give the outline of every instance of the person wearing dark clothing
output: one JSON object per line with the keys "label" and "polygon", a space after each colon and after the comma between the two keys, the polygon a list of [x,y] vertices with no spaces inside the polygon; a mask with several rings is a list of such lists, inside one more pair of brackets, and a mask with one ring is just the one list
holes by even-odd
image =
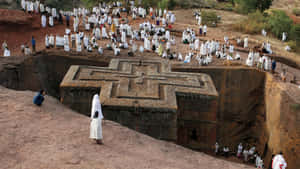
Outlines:
{"label": "person wearing dark clothing", "polygon": [[276,61],[274,59],[272,62],[272,73],[275,73],[276,65]]}
{"label": "person wearing dark clothing", "polygon": [[32,52],[35,53],[36,49],[36,42],[34,38],[34,36],[32,36],[32,41],[31,39],[32,47]]}
{"label": "person wearing dark clothing", "polygon": [[63,18],[61,13],[59,13],[59,17],[58,20],[60,24],[63,24]]}
{"label": "person wearing dark clothing", "polygon": [[44,96],[45,94],[44,90],[41,90],[35,97],[34,95],[33,102],[34,104],[38,106],[41,106],[44,100]]}
{"label": "person wearing dark clothing", "polygon": [[68,15],[66,15],[66,22],[68,28],[70,24],[70,16]]}

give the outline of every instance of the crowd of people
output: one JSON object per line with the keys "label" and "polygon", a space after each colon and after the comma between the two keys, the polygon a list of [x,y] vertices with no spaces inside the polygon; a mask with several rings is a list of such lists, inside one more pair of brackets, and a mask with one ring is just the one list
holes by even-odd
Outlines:
{"label": "crowd of people", "polygon": [[[134,1],[130,1],[130,8],[125,8],[121,2],[114,2],[110,4],[101,3],[90,10],[85,8],[74,8],[73,11],[64,11],[49,7],[38,1],[21,0],[21,8],[28,13],[40,13],[41,17],[41,27],[44,28],[48,26],[53,28],[55,21],[63,25],[63,15],[65,18],[67,27],[64,36],[50,34],[45,36],[45,44],[46,48],[63,47],[66,52],[73,50],[79,52],[85,50],[89,52],[96,51],[101,55],[105,49],[112,50],[115,55],[119,55],[121,50],[125,49],[129,50],[128,55],[133,55],[137,52],[155,52],[159,57],[170,59],[176,59],[185,63],[189,63],[194,59],[201,65],[207,65],[213,62],[213,58],[228,60],[241,60],[241,54],[234,49],[240,46],[250,50],[247,58],[245,64],[249,66],[256,66],[261,69],[266,71],[270,70],[274,71],[276,67],[276,61],[264,54],[272,54],[271,44],[268,42],[262,44],[262,50],[253,49],[249,49],[248,40],[247,36],[242,40],[239,36],[234,42],[229,40],[226,35],[223,42],[214,39],[201,41],[198,36],[206,36],[208,30],[207,25],[202,24],[202,18],[201,11],[195,13],[196,24],[199,26],[199,33],[192,29],[188,28],[183,31],[181,40],[183,44],[189,45],[189,49],[185,54],[178,51],[179,49],[172,47],[176,45],[176,37],[172,36],[170,32],[176,20],[175,14],[165,9],[153,8],[146,9],[142,7],[136,7]],[[32,52],[28,45],[22,45],[21,50],[25,55],[29,55],[35,51],[36,42],[33,36],[32,41]],[[134,29],[133,24],[128,20],[130,14],[134,21],[138,16],[146,21],[140,23],[138,29]],[[12,55],[5,41],[2,46],[4,52],[4,56]],[[110,40],[106,44],[101,46],[98,42],[104,40]],[[283,31],[282,40],[286,40],[287,34]],[[73,17],[73,27],[70,29],[71,19]],[[265,37],[268,33],[262,29],[262,33]],[[127,12],[126,17],[122,17],[122,12]]]}
{"label": "crowd of people", "polygon": [[[245,146],[244,148],[242,143],[240,143],[238,144],[236,148],[237,149],[230,150],[228,146],[225,146],[221,147],[217,141],[215,144],[215,155],[218,156],[220,155],[225,157],[227,158],[232,155],[241,160],[245,163],[250,163],[255,164],[256,168],[264,168],[264,163],[262,158],[257,151],[255,146],[252,146],[250,149],[250,146]],[[275,156],[273,156],[272,163],[271,167],[273,168],[271,169],[285,169],[287,166],[287,164],[283,156],[283,153],[281,152]]]}
{"label": "crowd of people", "polygon": [[257,153],[256,148],[257,147],[253,146],[251,148],[248,146],[243,147],[243,144],[241,143],[240,142],[236,149],[230,150],[228,146],[224,146],[222,150],[218,142],[216,142],[215,147],[215,154],[217,155],[221,155],[227,158],[231,155],[235,155],[238,159],[242,159],[244,163],[253,163],[258,168],[263,168],[263,164],[264,164],[262,159],[258,152]]}

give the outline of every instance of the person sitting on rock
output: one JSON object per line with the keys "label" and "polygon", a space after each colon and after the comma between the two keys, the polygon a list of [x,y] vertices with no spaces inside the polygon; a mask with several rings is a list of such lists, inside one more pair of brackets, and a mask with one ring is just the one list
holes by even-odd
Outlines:
{"label": "person sitting on rock", "polygon": [[35,96],[34,95],[33,103],[38,106],[41,106],[44,100],[45,92],[46,91],[42,90]]}

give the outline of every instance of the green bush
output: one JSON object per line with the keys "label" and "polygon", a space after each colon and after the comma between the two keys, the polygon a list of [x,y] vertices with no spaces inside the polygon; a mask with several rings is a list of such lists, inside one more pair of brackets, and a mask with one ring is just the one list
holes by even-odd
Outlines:
{"label": "green bush", "polygon": [[293,14],[297,16],[300,16],[300,9],[299,8],[295,8],[294,10],[293,8]]}
{"label": "green bush", "polygon": [[296,42],[296,46],[297,45],[299,50],[300,50],[300,46],[299,48],[300,44],[300,24],[296,24],[292,26],[290,33],[290,39],[294,40]]}
{"label": "green bush", "polygon": [[175,0],[169,0],[168,5],[168,9],[173,10],[176,6],[177,4]]}
{"label": "green bush", "polygon": [[249,34],[256,34],[262,32],[260,31],[266,27],[266,23],[267,17],[262,14],[261,12],[257,11],[254,13],[250,13],[248,16],[248,18],[240,22],[233,25],[233,29],[237,31],[243,32]]}
{"label": "green bush", "polygon": [[220,3],[222,2],[218,3],[217,4],[215,8],[221,10],[229,11],[233,11],[234,9],[234,7],[232,3]]}
{"label": "green bush", "polygon": [[210,26],[216,26],[218,22],[218,17],[216,13],[217,12],[209,11],[202,11],[201,16],[202,14],[202,23],[207,25]]}
{"label": "green bush", "polygon": [[272,0],[234,0],[235,6],[236,6],[235,10],[239,13],[246,14],[253,12],[257,11],[255,10],[260,10],[262,12],[270,7],[272,3]]}
{"label": "green bush", "polygon": [[168,6],[169,0],[162,0],[158,2],[157,7],[163,9],[161,10],[168,9]]}
{"label": "green bush", "polygon": [[274,10],[268,19],[268,24],[267,30],[268,30],[273,33],[276,37],[280,38],[282,36],[282,32],[285,32],[290,33],[291,28],[292,28],[293,23],[292,18],[291,20],[289,16],[287,16],[285,12],[280,10]]}

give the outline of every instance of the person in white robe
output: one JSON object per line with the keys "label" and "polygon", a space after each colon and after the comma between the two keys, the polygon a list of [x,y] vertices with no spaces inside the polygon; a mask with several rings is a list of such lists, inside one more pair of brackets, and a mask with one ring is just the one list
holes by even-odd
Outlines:
{"label": "person in white robe", "polygon": [[238,53],[236,53],[235,60],[240,60],[241,58],[240,54]]}
{"label": "person in white robe", "polygon": [[151,49],[151,44],[149,39],[148,38],[144,38],[144,49],[148,51],[152,50]]}
{"label": "person in white robe", "polygon": [[54,47],[55,41],[54,36],[51,34],[49,37],[49,45],[50,47]]}
{"label": "person in white robe", "polygon": [[265,29],[262,29],[262,34],[265,38],[267,35],[267,31],[266,33]]}
{"label": "person in white robe", "polygon": [[272,161],[272,169],[285,169],[287,168],[287,164],[284,158],[282,153],[279,154],[275,156],[274,157]]}
{"label": "person in white robe", "polygon": [[85,26],[85,30],[88,31],[90,30],[90,23],[86,23]]}
{"label": "person in white robe", "polygon": [[81,42],[80,35],[78,34],[76,34],[76,50],[77,52],[81,52],[82,50]]}
{"label": "person in white robe", "polygon": [[45,11],[44,4],[40,3],[40,8],[39,6],[40,10],[40,13],[44,13]]}
{"label": "person in white robe", "polygon": [[49,26],[52,27],[54,26],[54,23],[53,16],[49,16]]}
{"label": "person in white robe", "polygon": [[248,57],[246,61],[246,65],[250,66],[251,68],[253,66],[254,54],[252,50],[251,49],[248,55]]}
{"label": "person in white robe", "polygon": [[204,36],[206,36],[207,32],[207,25],[205,25],[204,24],[203,29]]}
{"label": "person in white robe", "polygon": [[170,39],[170,31],[168,29],[165,33],[165,40],[166,38],[168,42]]}
{"label": "person in white robe", "polygon": [[144,47],[142,46],[139,47],[139,52],[142,53],[144,52]]}
{"label": "person in white robe", "polygon": [[238,146],[237,155],[238,158],[240,158],[242,154],[243,148],[242,144],[241,142]]}
{"label": "person in white robe", "polygon": [[162,9],[160,7],[159,12],[159,17],[162,17]]}
{"label": "person in white robe", "polygon": [[178,55],[178,60],[181,61],[183,60],[182,54],[180,52]]}
{"label": "person in white robe", "polygon": [[211,63],[212,61],[212,55],[210,53],[206,58],[207,64]]}
{"label": "person in white robe", "polygon": [[200,16],[198,16],[197,20],[198,18],[198,23],[197,21],[198,25],[201,25],[202,21],[202,17]]}
{"label": "person in white robe", "polygon": [[101,56],[103,53],[103,48],[102,47],[98,47],[98,52]]}
{"label": "person in white robe", "polygon": [[90,130],[90,138],[96,140],[96,143],[99,144],[103,144],[102,139],[103,141],[102,126],[102,121],[104,117],[102,113],[101,103],[100,102],[99,95],[97,94],[95,94],[93,98],[92,105],[91,115]]}
{"label": "person in white robe", "polygon": [[89,43],[89,37],[85,35],[83,39],[84,48],[87,49],[88,49]]}
{"label": "person in white robe", "polygon": [[29,9],[28,11],[31,13],[33,13],[34,9],[34,5],[33,2],[30,2]]}
{"label": "person in white robe", "polygon": [[114,55],[117,56],[120,54],[120,48],[116,47],[113,48],[114,52]]}
{"label": "person in white robe", "polygon": [[45,37],[45,44],[46,48],[49,48],[50,47],[49,40],[49,36],[47,34]]}
{"label": "person in white robe", "polygon": [[199,43],[200,43],[198,38],[197,40],[196,38],[194,45],[195,50],[199,50]]}
{"label": "person in white robe", "polygon": [[108,35],[106,31],[106,27],[104,25],[102,28],[102,37],[103,39],[107,39],[108,37]]}
{"label": "person in white robe", "polygon": [[218,142],[216,142],[215,147],[215,155],[217,155],[219,150],[219,146]]}
{"label": "person in white robe", "polygon": [[230,43],[229,49],[229,53],[232,58],[233,56],[234,50],[234,46],[231,44]]}
{"label": "person in white robe", "polygon": [[98,26],[95,30],[95,36],[97,40],[100,40],[101,38],[101,32],[99,27]]}
{"label": "person in white robe", "polygon": [[248,37],[245,37],[244,40],[244,48],[248,48]]}
{"label": "person in white robe", "polygon": [[244,162],[248,162],[248,158],[249,154],[248,150],[244,149],[243,154],[244,158]]}
{"label": "person in white robe", "polygon": [[291,47],[288,45],[286,45],[284,49],[289,52],[291,51]]}
{"label": "person in white robe", "polygon": [[74,19],[73,26],[74,32],[77,33],[78,31],[79,22],[79,18],[77,17],[78,16],[74,17],[73,21]]}
{"label": "person in white robe", "polygon": [[132,50],[131,50],[134,54],[137,50],[137,45],[134,41],[132,44]]}
{"label": "person in white robe", "polygon": [[171,19],[170,20],[171,24],[174,24],[176,20],[175,14],[171,14]]}
{"label": "person in white robe", "polygon": [[270,54],[272,54],[272,51],[270,42],[268,41],[266,44],[266,51]]}
{"label": "person in white robe", "polygon": [[226,58],[228,61],[232,61],[233,59],[231,55],[227,55]]}
{"label": "person in white robe", "polygon": [[186,55],[185,58],[184,63],[190,63],[192,55],[191,53],[190,53]]}
{"label": "person in white robe", "polygon": [[43,28],[45,28],[47,24],[47,19],[45,15],[42,15],[41,18],[41,24]]}
{"label": "person in white robe", "polygon": [[169,40],[168,42],[167,40],[166,47],[167,52],[170,52],[171,48],[171,44]]}
{"label": "person in white robe", "polygon": [[255,162],[256,166],[256,168],[261,168],[262,169],[263,167],[263,161],[259,155],[257,155],[256,158]]}
{"label": "person in white robe", "polygon": [[250,156],[254,155],[256,148],[255,146],[251,147],[249,150],[249,154]]}
{"label": "person in white robe", "polygon": [[203,42],[201,44],[200,50],[200,54],[201,56],[205,56],[206,54],[206,48]]}
{"label": "person in white robe", "polygon": [[166,25],[166,19],[164,18],[162,18],[162,26],[165,27]]}
{"label": "person in white robe", "polygon": [[69,52],[70,51],[69,40],[69,36],[68,35],[64,35],[64,51]]}
{"label": "person in white robe", "polygon": [[51,15],[52,13],[53,18],[57,18],[57,13],[56,8],[52,8]]}
{"label": "person in white robe", "polygon": [[167,53],[168,52],[164,51],[162,57],[163,58],[167,58]]}
{"label": "person in white robe", "polygon": [[7,46],[4,50],[4,55],[2,56],[7,57],[11,56],[10,50],[9,50]]}
{"label": "person in white robe", "polygon": [[26,8],[26,1],[24,0],[21,1],[21,6],[22,10],[24,10],[25,12]]}
{"label": "person in white robe", "polygon": [[287,33],[285,32],[283,32],[282,35],[282,41],[286,41],[287,37]]}
{"label": "person in white robe", "polygon": [[126,43],[127,42],[126,39],[126,32],[124,31],[122,31],[121,36],[121,41],[122,43]]}
{"label": "person in white robe", "polygon": [[24,51],[25,56],[27,56],[31,54],[31,49],[27,46],[25,46]]}

